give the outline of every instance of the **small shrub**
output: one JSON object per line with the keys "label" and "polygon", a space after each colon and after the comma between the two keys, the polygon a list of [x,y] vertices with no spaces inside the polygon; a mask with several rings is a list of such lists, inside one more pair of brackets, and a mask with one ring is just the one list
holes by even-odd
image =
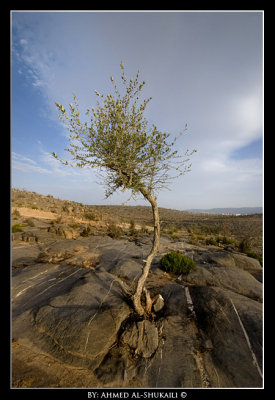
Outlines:
{"label": "small shrub", "polygon": [[234,242],[235,241],[230,238],[226,236],[224,236],[221,241],[221,243],[225,245],[228,244],[233,244]]}
{"label": "small shrub", "polygon": [[56,219],[56,223],[60,224],[64,222],[63,221],[62,215],[59,215]]}
{"label": "small shrub", "polygon": [[12,227],[12,233],[18,232],[22,232],[25,230],[23,230],[21,225],[17,224],[14,224]]}
{"label": "small shrub", "polygon": [[12,212],[13,217],[20,217],[21,216],[20,212],[16,209],[14,209],[13,214]]}
{"label": "small shrub", "polygon": [[84,213],[83,217],[87,220],[97,221],[97,219],[96,215],[92,212],[88,212]]}
{"label": "small shrub", "polygon": [[108,236],[109,236],[114,239],[119,239],[123,235],[123,231],[122,228],[113,223],[112,223],[108,225],[107,232]]}
{"label": "small shrub", "polygon": [[62,211],[66,213],[69,213],[69,210],[67,205],[63,205],[62,207]]}
{"label": "small shrub", "polygon": [[174,228],[176,227],[173,228],[166,231],[166,233],[170,235],[174,235],[173,234],[178,232],[178,228]]}
{"label": "small shrub", "polygon": [[38,207],[35,205],[34,204],[31,208],[35,210],[38,210]]}
{"label": "small shrub", "polygon": [[191,238],[189,238],[188,243],[193,245],[197,245],[198,243],[197,236],[192,233],[191,236]]}
{"label": "small shrub", "polygon": [[69,225],[72,229],[78,229],[79,228],[79,224],[78,223],[74,223]]}
{"label": "small shrub", "polygon": [[175,252],[165,254],[160,261],[160,264],[162,268],[163,269],[167,272],[169,272],[177,274],[188,273],[192,270],[194,269],[195,265],[194,261],[188,257],[183,255],[183,254]]}
{"label": "small shrub", "polygon": [[140,229],[139,233],[141,234],[145,234],[149,232],[147,227],[146,227],[145,223],[143,223]]}
{"label": "small shrub", "polygon": [[251,240],[247,238],[243,239],[239,244],[239,251],[245,253],[249,252],[251,249]]}
{"label": "small shrub", "polygon": [[197,235],[197,240],[203,240],[206,238],[202,235],[201,234]]}
{"label": "small shrub", "polygon": [[259,264],[263,265],[263,259],[262,255],[258,254],[255,252],[251,250],[248,250],[244,253],[248,256],[252,258],[258,259],[257,260],[261,263]]}
{"label": "small shrub", "polygon": [[129,226],[130,235],[133,236],[136,234],[135,223],[135,222],[132,218],[130,221],[130,228]]}
{"label": "small shrub", "polygon": [[80,234],[82,237],[87,237],[89,236],[91,232],[91,228],[88,226],[87,228],[86,226]]}
{"label": "small shrub", "polygon": [[218,244],[213,238],[209,238],[207,239],[206,240],[206,245],[211,245],[218,246]]}

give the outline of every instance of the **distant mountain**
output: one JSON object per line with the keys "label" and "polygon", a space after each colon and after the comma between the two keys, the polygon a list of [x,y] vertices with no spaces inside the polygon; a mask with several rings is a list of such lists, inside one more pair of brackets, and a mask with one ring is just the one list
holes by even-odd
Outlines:
{"label": "distant mountain", "polygon": [[202,209],[189,209],[184,211],[186,211],[196,213],[201,213],[220,214],[242,214],[240,215],[249,214],[260,214],[263,212],[262,207],[241,207],[239,208],[222,208]]}

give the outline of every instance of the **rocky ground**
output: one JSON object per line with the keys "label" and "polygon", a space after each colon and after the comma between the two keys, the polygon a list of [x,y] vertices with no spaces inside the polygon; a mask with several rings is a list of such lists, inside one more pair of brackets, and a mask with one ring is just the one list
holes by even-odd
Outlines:
{"label": "rocky ground", "polygon": [[[115,240],[104,236],[91,236],[86,238],[49,240],[43,244],[14,241],[12,255],[13,277],[13,313],[12,341],[13,359],[13,387],[20,387],[261,387],[262,325],[262,284],[259,279],[262,271],[260,264],[247,256],[214,249],[207,250],[180,242],[174,243],[163,237],[159,255],[154,263],[146,286],[152,295],[160,293],[164,300],[164,307],[158,312],[154,312],[143,321],[136,318],[123,295],[131,286],[140,273],[144,259],[150,247],[150,236],[133,243],[126,239]],[[196,269],[186,276],[172,276],[159,269],[158,262],[160,255],[172,249],[186,253],[196,261]]]}
{"label": "rocky ground", "polygon": [[[24,228],[13,233],[12,260],[12,387],[50,387],[137,387],[232,388],[262,387],[262,267],[258,261],[233,249],[194,245],[163,234],[158,255],[154,261],[146,284],[151,296],[161,295],[163,300],[153,306],[151,314],[142,319],[135,315],[125,294],[130,292],[141,272],[143,262],[151,247],[152,235],[149,229],[126,235],[119,235],[120,239],[108,236],[103,218],[86,219],[74,212],[68,208],[61,218],[47,207],[42,210],[21,204],[11,223]],[[173,250],[184,253],[195,261],[196,268],[187,275],[168,274],[160,269],[159,261],[162,255]],[[89,223],[90,230],[87,235],[82,233]],[[58,205],[51,197],[52,208]],[[45,204],[49,204],[49,199],[45,197]]]}

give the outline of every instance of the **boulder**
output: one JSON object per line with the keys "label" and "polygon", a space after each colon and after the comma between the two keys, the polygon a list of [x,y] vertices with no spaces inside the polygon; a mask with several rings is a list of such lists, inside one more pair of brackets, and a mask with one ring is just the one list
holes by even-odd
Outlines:
{"label": "boulder", "polygon": [[262,271],[262,267],[258,260],[247,256],[248,255],[238,253],[234,253],[225,251],[215,251],[211,252],[206,252],[203,254],[203,258],[206,262],[211,263],[217,264],[221,266],[230,267],[236,267],[251,273],[254,273]]}
{"label": "boulder", "polygon": [[132,281],[138,279],[141,274],[142,270],[142,264],[132,259],[122,259],[124,260],[120,260],[108,271],[115,275],[124,279]]}
{"label": "boulder", "polygon": [[87,250],[88,246],[82,245],[74,240],[67,240],[64,242],[56,242],[48,244],[41,246],[41,251],[36,260],[40,262],[51,263],[57,263],[66,262],[66,264],[78,267],[91,268],[93,269],[100,261],[101,253],[97,251],[91,251]]}
{"label": "boulder", "polygon": [[13,312],[13,340],[27,341],[31,346],[35,346],[69,364],[93,369],[100,363],[109,349],[116,341],[118,331],[123,320],[127,318],[130,311],[128,306],[123,299],[121,283],[117,278],[101,269],[95,272],[66,265],[50,264],[43,263],[28,267],[15,274],[13,280],[14,291]]}
{"label": "boulder", "polygon": [[253,299],[262,301],[263,293],[262,288],[262,284],[246,271],[230,266],[225,266],[213,264],[199,264],[187,275],[181,275],[181,281],[203,286],[214,286],[228,289]]}
{"label": "boulder", "polygon": [[158,294],[156,300],[154,302],[153,306],[153,310],[156,314],[157,313],[163,309],[165,303],[163,298],[161,294]]}
{"label": "boulder", "polygon": [[70,228],[66,225],[62,225],[58,224],[60,225],[49,226],[48,231],[49,233],[53,233],[66,239],[70,239],[77,238],[79,235],[80,234],[76,231]]}
{"label": "boulder", "polygon": [[22,240],[22,241],[29,242],[35,242],[37,241],[35,233],[32,231],[24,231],[21,236]]}

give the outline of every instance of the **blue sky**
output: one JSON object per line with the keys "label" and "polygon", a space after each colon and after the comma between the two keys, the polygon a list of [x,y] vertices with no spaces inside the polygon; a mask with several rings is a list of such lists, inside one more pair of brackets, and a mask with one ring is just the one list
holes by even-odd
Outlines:
{"label": "blue sky", "polygon": [[[157,124],[158,129],[176,135],[187,125],[188,129],[178,142],[179,150],[183,152],[188,148],[198,150],[192,157],[192,171],[175,181],[169,188],[158,193],[159,206],[175,209],[262,206],[263,77],[262,72],[263,61],[262,12],[102,12],[11,12],[12,30],[12,187],[30,190],[43,194],[90,204],[120,204],[130,198],[130,193],[117,193],[105,201],[104,190],[95,171],[65,167],[52,157],[50,153],[55,152],[62,156],[67,145],[66,132],[58,116],[55,101],[67,106],[72,100],[72,92],[77,93],[82,111],[97,103],[94,89],[107,94],[111,89],[110,76],[120,81],[120,61],[123,60],[127,77],[134,77],[139,69],[141,79],[146,82],[143,91],[144,98],[153,97],[146,110],[148,122]],[[140,197],[136,203],[131,200],[128,204],[145,204]]]}

